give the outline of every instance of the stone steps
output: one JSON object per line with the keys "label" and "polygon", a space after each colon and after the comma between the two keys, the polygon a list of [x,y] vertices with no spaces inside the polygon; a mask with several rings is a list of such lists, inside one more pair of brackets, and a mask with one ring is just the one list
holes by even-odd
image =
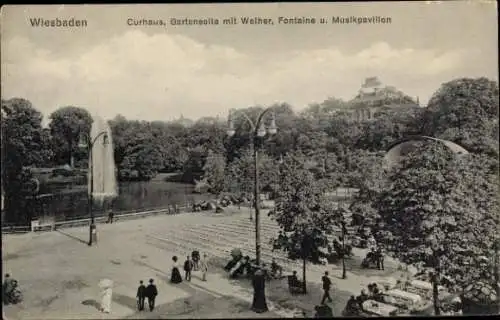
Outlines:
{"label": "stone steps", "polygon": [[[194,250],[198,250],[209,255],[229,260],[231,250],[239,246],[223,247],[218,247],[209,242],[182,239],[177,237],[173,239],[162,238],[161,240],[156,237],[152,237],[168,247],[168,249],[181,254],[188,254]],[[283,268],[287,271],[297,270],[300,266],[301,269],[301,264],[297,263],[286,258],[275,255],[271,255],[267,252],[261,252],[261,256],[264,262],[269,264],[274,256],[278,263],[282,264]],[[255,254],[255,250],[250,248],[246,250],[241,248],[244,252],[244,254],[253,255]]]}
{"label": "stone steps", "polygon": [[[197,232],[204,233],[208,232],[214,236],[218,234],[223,234],[232,235],[238,238],[243,238],[247,239],[252,238],[256,235],[255,234],[254,230],[239,230],[236,228],[230,229],[225,226],[206,225],[201,227],[196,228],[192,227],[185,229],[193,232]],[[276,236],[273,231],[265,230],[261,230],[261,238],[269,240]]]}
{"label": "stone steps", "polygon": [[[195,228],[184,230],[169,233],[169,240],[175,245],[182,243],[190,253],[194,249],[201,250],[202,247],[206,251],[214,248],[218,251],[216,255],[227,259],[232,249],[239,248],[243,250],[245,255],[255,255],[255,249],[253,239],[253,232],[251,235],[251,241],[244,235],[230,236],[223,231],[210,233],[202,232]],[[272,246],[263,241],[261,254],[264,261],[269,263],[273,257],[281,264],[291,270],[295,270],[302,267],[302,262],[291,260],[286,257],[286,253],[278,251],[272,252]],[[322,272],[326,266],[309,264],[308,268],[318,269]],[[224,226],[216,226],[222,229]]]}

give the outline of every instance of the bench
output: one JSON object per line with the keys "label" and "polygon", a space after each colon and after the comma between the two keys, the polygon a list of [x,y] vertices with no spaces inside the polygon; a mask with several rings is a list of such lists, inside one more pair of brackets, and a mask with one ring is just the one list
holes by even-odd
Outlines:
{"label": "bench", "polygon": [[49,231],[54,231],[55,229],[55,223],[53,222],[42,222],[41,224],[40,220],[32,220],[31,223],[31,232],[34,232],[38,230],[42,230],[48,228],[51,230]]}
{"label": "bench", "polygon": [[288,284],[289,290],[291,294],[302,294],[304,293],[303,288],[303,284],[302,282],[297,280],[291,275],[290,274],[287,278],[288,280]]}

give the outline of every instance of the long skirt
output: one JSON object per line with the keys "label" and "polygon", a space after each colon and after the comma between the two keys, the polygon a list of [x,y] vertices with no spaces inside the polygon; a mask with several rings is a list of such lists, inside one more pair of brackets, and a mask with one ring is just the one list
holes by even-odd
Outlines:
{"label": "long skirt", "polygon": [[101,308],[102,312],[109,313],[111,312],[112,291],[112,290],[113,289],[109,288],[104,290],[103,291],[101,294]]}
{"label": "long skirt", "polygon": [[173,267],[172,269],[170,282],[175,284],[183,282],[182,281],[182,277],[180,273],[178,268],[177,267]]}
{"label": "long skirt", "polygon": [[268,307],[266,301],[265,290],[261,289],[254,291],[254,293],[252,307],[252,311],[259,313],[267,312],[268,311]]}

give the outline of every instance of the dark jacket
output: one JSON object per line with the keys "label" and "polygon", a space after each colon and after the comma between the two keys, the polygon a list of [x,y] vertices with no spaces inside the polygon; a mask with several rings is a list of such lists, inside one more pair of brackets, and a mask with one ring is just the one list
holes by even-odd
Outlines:
{"label": "dark jacket", "polygon": [[146,297],[151,298],[155,298],[158,294],[157,288],[156,285],[152,284],[150,284],[146,287],[145,292]]}
{"label": "dark jacket", "polygon": [[324,290],[330,290],[331,285],[331,281],[328,276],[326,276],[326,275],[322,277],[323,287]]}
{"label": "dark jacket", "polygon": [[146,288],[144,284],[141,284],[138,288],[137,293],[137,297],[140,298],[145,297],[146,295]]}
{"label": "dark jacket", "polygon": [[189,260],[186,260],[184,264],[184,271],[191,271],[193,268],[193,262]]}

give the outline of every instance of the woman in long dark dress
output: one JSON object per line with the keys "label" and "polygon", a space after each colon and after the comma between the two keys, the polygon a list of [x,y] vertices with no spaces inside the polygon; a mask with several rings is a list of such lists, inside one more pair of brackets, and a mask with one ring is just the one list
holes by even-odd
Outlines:
{"label": "woman in long dark dress", "polygon": [[175,256],[172,258],[173,262],[171,274],[170,282],[176,284],[181,283],[182,281],[182,277],[179,270],[178,260],[177,256]]}
{"label": "woman in long dark dress", "polygon": [[252,306],[252,310],[258,313],[262,313],[268,311],[268,307],[266,302],[265,289],[265,276],[263,271],[259,269],[255,273],[252,282],[254,290],[253,301]]}

